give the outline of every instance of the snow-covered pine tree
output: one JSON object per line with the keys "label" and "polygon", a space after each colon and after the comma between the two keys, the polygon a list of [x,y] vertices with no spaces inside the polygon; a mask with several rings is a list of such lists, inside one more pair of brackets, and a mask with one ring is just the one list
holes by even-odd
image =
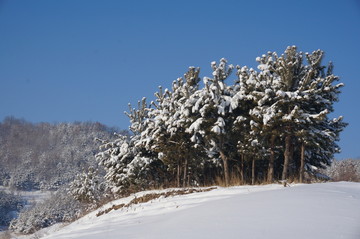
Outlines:
{"label": "snow-covered pine tree", "polygon": [[[270,128],[271,135],[275,137],[279,136],[285,141],[284,152],[284,160],[282,178],[284,181],[288,176],[289,163],[293,177],[297,167],[300,168],[299,173],[302,182],[305,163],[305,155],[312,155],[313,165],[328,164],[333,155],[339,149],[335,142],[339,134],[346,125],[341,120],[341,118],[334,120],[339,123],[335,128],[331,126],[333,124],[327,118],[327,114],[333,110],[332,105],[337,99],[337,95],[342,84],[331,85],[338,78],[332,74],[332,66],[330,65],[326,74],[323,70],[327,67],[321,66],[321,60],[323,56],[323,52],[319,50],[307,55],[308,65],[303,65],[303,52],[297,52],[296,46],[292,46],[287,48],[284,55],[278,57],[276,53],[269,53],[258,58],[260,73],[270,84],[262,92],[263,97],[259,101],[258,107],[256,107],[258,118],[262,118],[265,134]],[[300,155],[300,160],[293,160],[294,155]],[[305,145],[314,146],[305,152]],[[299,143],[300,147],[296,147],[295,142]],[[272,178],[268,173],[268,181]]]}
{"label": "snow-covered pine tree", "polygon": [[328,67],[321,65],[324,54],[320,49],[310,54],[306,53],[307,63],[308,61],[307,74],[300,83],[299,88],[302,94],[299,105],[301,113],[298,119],[302,119],[302,122],[307,122],[298,126],[299,132],[298,139],[301,145],[299,181],[303,183],[305,167],[311,172],[312,166],[323,168],[325,166],[330,164],[333,158],[334,154],[340,152],[340,149],[336,142],[339,140],[339,133],[348,125],[342,121],[342,117],[331,119],[328,118],[328,114],[333,112],[333,106],[334,102],[338,101],[338,96],[343,83],[333,84],[340,79],[333,74],[333,66],[330,61]]}
{"label": "snow-covered pine tree", "polygon": [[284,100],[281,98],[285,95],[280,93],[286,85],[282,82],[280,77],[274,71],[275,62],[278,58],[277,53],[273,52],[268,52],[268,53],[256,58],[260,72],[258,73],[252,70],[252,78],[248,77],[251,75],[244,70],[241,74],[245,80],[242,81],[251,85],[249,93],[252,97],[254,106],[249,109],[249,113],[251,120],[251,125],[250,135],[255,138],[257,143],[261,145],[262,149],[266,151],[261,156],[268,158],[267,173],[266,181],[270,183],[274,181],[275,164],[280,155],[278,153],[279,143],[284,133],[283,128],[283,106]]}
{"label": "snow-covered pine tree", "polygon": [[236,112],[235,109],[238,111],[237,118],[235,122],[235,127],[240,136],[238,140],[237,147],[241,156],[241,166],[244,160],[251,162],[251,183],[254,184],[256,178],[255,173],[256,165],[256,161],[262,160],[265,158],[266,154],[265,146],[268,144],[267,140],[268,136],[264,130],[264,126],[261,117],[263,113],[260,108],[262,105],[261,100],[263,100],[267,97],[269,92],[265,90],[269,83],[266,78],[251,68],[237,66],[237,74],[238,78],[235,83],[234,89],[236,93],[233,97],[232,102],[233,111]]}
{"label": "snow-covered pine tree", "polygon": [[191,115],[191,108],[187,103],[192,94],[198,90],[199,84],[199,68],[190,67],[188,72],[184,76],[185,80],[180,78],[173,82],[172,91],[166,90],[163,94],[162,89],[154,95],[157,96],[156,103],[152,102],[155,108],[150,114],[154,121],[153,128],[151,129],[153,142],[151,149],[159,153],[160,158],[168,168],[169,171],[176,175],[176,186],[181,187],[181,180],[184,187],[191,181],[199,183],[197,170],[201,170],[201,148],[194,145],[191,141],[191,135],[185,130],[189,127]]}
{"label": "snow-covered pine tree", "polygon": [[294,122],[291,113],[296,105],[296,99],[299,93],[298,90],[299,83],[306,73],[302,61],[302,53],[297,52],[297,47],[293,46],[287,48],[282,56],[278,57],[274,56],[275,58],[272,65],[269,69],[278,79],[280,88],[276,92],[279,112],[282,116],[280,121],[282,133],[282,137],[284,140],[284,161],[282,175],[282,180],[286,180],[288,177],[289,164],[293,164],[294,140]]}
{"label": "snow-covered pine tree", "polygon": [[118,138],[111,142],[108,142],[104,140],[99,140],[103,144],[98,148],[102,151],[95,155],[96,158],[100,165],[104,167],[106,172],[105,178],[109,184],[113,193],[119,193],[126,190],[129,186],[129,182],[127,172],[127,167],[134,157],[134,155],[130,147],[130,140],[125,136],[118,135]]}
{"label": "snow-covered pine tree", "polygon": [[222,58],[218,66],[215,61],[210,64],[213,70],[213,78],[204,77],[205,88],[196,92],[190,100],[191,102],[195,103],[192,108],[192,112],[194,115],[193,122],[189,127],[188,132],[193,134],[193,141],[195,142],[200,140],[201,138],[206,141],[207,147],[212,154],[221,159],[223,168],[225,186],[230,184],[229,154],[234,151],[236,144],[231,140],[232,134],[233,121],[235,120],[232,114],[231,103],[231,98],[233,93],[232,88],[226,85],[225,81],[229,76],[234,68],[233,65],[228,65],[226,60]]}

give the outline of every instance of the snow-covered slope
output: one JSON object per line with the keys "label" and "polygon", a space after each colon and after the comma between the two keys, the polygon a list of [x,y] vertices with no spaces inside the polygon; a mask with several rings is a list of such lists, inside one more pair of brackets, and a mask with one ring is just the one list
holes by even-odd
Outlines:
{"label": "snow-covered slope", "polygon": [[[45,238],[104,238],[108,239],[115,238],[245,238],[272,238],[277,239],[286,238],[324,238],[328,239],[333,238],[360,239],[360,183],[341,182],[339,183],[331,183],[304,185],[300,185],[284,188],[279,185],[253,186],[246,186],[226,188],[218,188],[211,191],[171,197],[155,199],[146,203],[134,205],[130,207],[112,211],[99,217],[94,212],[69,225],[48,234]],[[112,204],[128,203],[134,196],[112,202]],[[105,207],[113,206],[110,204]]]}

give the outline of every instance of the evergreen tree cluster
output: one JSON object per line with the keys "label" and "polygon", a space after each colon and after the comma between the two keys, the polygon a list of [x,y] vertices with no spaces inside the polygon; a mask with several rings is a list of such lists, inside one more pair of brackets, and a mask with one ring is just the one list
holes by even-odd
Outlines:
{"label": "evergreen tree cluster", "polygon": [[338,83],[339,77],[333,74],[333,66],[330,62],[328,66],[321,65],[325,53],[320,50],[309,53],[298,52],[296,46],[291,46],[281,55],[271,51],[257,58],[257,70],[243,66],[233,66],[224,59],[211,63],[212,77],[204,77],[201,84],[200,68],[190,67],[184,76],[173,82],[171,90],[160,87],[155,94],[156,99],[148,105],[145,98],[138,102],[138,108],[132,108],[126,113],[130,119],[130,129],[133,133],[132,137],[119,136],[116,140],[102,141],[101,152],[96,155],[97,161],[106,168],[106,178],[111,185],[114,192],[120,193],[159,185],[172,186],[205,185],[222,182],[226,185],[241,183],[273,182],[275,180],[294,180],[305,181],[305,172],[311,172],[313,167],[321,168],[330,164],[333,157],[340,149],[336,142],[339,141],[339,135],[346,125],[341,117],[330,119],[329,114],[334,111],[333,105],[337,100],[343,83]]}

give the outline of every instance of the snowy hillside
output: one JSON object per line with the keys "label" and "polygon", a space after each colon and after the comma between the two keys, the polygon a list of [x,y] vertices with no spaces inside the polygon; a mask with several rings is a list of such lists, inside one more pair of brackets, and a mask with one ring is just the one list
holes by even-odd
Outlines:
{"label": "snowy hillside", "polygon": [[[96,217],[98,212],[119,204],[126,203],[135,198],[135,196],[115,201],[71,224],[60,228],[58,226],[42,231],[49,234],[43,238],[107,238],[227,238],[302,238],[334,238],[356,239],[360,238],[360,183],[339,182],[307,185],[296,185],[284,188],[279,185],[253,186],[247,186],[224,188],[217,188],[211,191],[178,196],[154,199],[148,202],[110,211],[109,213]],[[135,195],[139,197],[145,193]]]}

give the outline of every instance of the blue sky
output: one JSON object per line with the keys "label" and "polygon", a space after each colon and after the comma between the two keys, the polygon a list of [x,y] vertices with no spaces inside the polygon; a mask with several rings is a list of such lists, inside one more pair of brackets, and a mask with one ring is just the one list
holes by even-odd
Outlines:
{"label": "blue sky", "polygon": [[159,85],[170,88],[171,82],[185,73],[189,66],[200,66],[202,76],[210,75],[210,62],[224,57],[232,64],[256,66],[255,58],[269,51],[283,52],[288,45],[297,45],[300,51],[309,52],[319,49],[325,50],[326,56],[325,61],[334,61],[335,72],[346,85],[335,108],[334,116],[343,115],[350,124],[342,134],[340,144],[343,151],[337,158],[360,157],[359,137],[360,131],[360,112],[359,108],[360,80],[360,0],[325,0],[229,1],[142,1],[40,0],[34,1],[0,0],[0,120],[9,115],[25,119],[32,122],[54,122],[95,121],[125,129],[129,126],[129,121],[123,113],[128,109],[128,102],[134,104],[144,96],[151,100]]}

